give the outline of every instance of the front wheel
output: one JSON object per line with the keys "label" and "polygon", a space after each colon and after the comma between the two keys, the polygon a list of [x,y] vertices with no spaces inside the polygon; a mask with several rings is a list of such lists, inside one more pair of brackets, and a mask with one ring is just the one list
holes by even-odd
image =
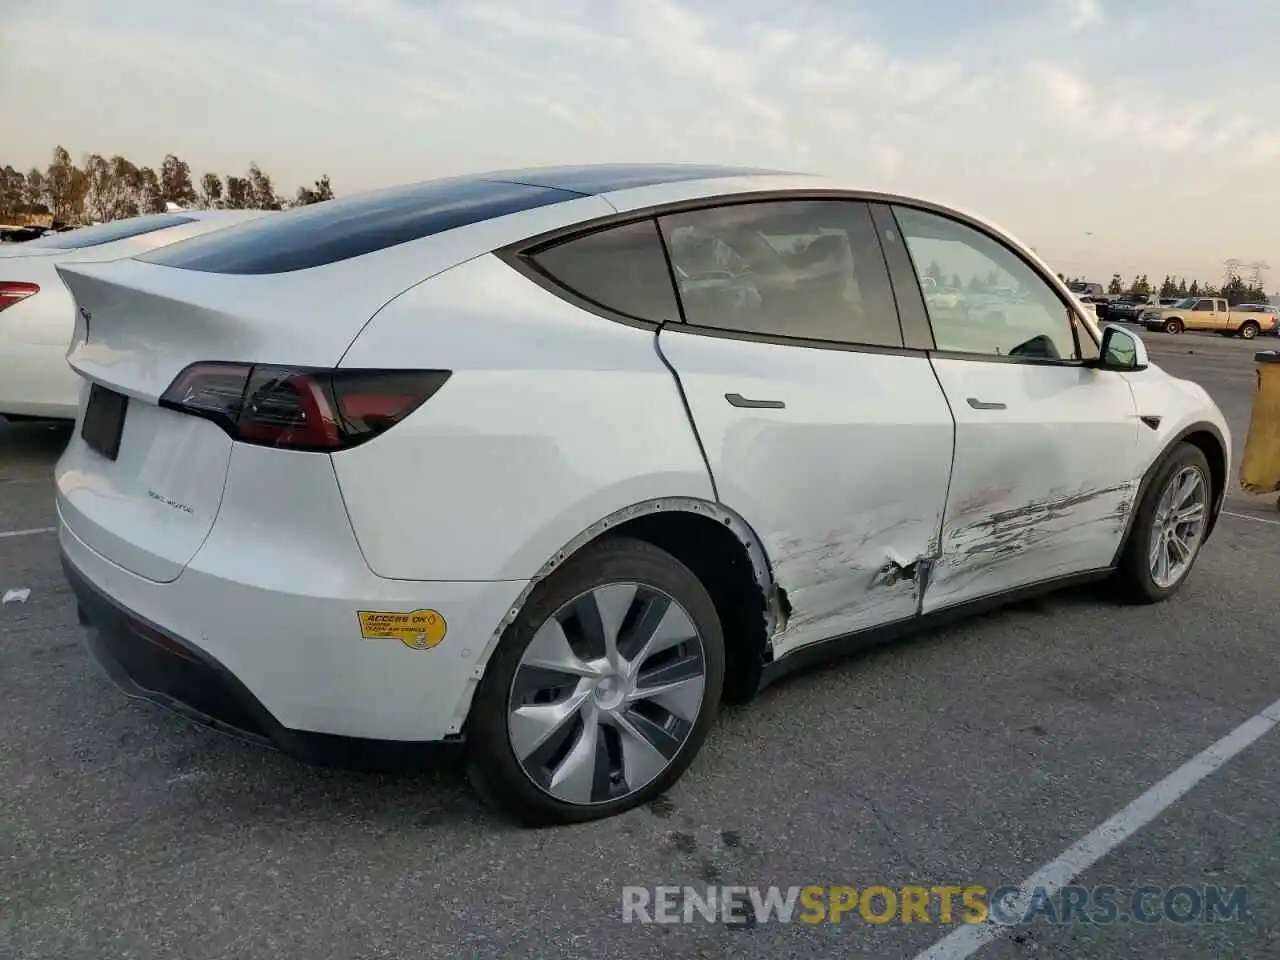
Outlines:
{"label": "front wheel", "polygon": [[1240,337],[1249,340],[1254,339],[1258,334],[1260,330],[1259,326],[1255,321],[1249,320],[1240,327],[1238,332]]}
{"label": "front wheel", "polygon": [[724,671],[724,639],[714,603],[698,578],[673,556],[645,542],[620,537],[591,544],[537,586],[513,623],[507,628],[487,666],[473,703],[467,729],[469,774],[479,794],[502,811],[531,826],[587,821],[610,816],[647,802],[673,785],[693,760],[718,712]]}
{"label": "front wheel", "polygon": [[1172,318],[1165,321],[1163,325],[1163,329],[1166,333],[1173,334],[1178,334],[1182,332],[1183,328],[1183,324],[1181,320],[1176,318]]}
{"label": "front wheel", "polygon": [[1204,453],[1193,444],[1182,442],[1159,465],[1141,502],[1116,572],[1115,583],[1121,599],[1134,603],[1152,603],[1162,601],[1178,590],[1194,565],[1208,528],[1212,499],[1211,473]]}

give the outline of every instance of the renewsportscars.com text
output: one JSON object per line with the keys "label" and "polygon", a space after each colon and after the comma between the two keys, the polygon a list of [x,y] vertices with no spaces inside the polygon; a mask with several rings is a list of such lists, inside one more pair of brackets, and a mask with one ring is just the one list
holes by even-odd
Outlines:
{"label": "renewsportscars.com text", "polygon": [[1140,886],[1125,895],[1117,886],[1068,886],[1054,894],[1037,887],[1018,905],[1021,888],[1011,885],[990,890],[982,885],[882,886],[812,886],[750,886],[625,886],[622,891],[622,920],[629,923],[687,924],[701,922],[758,924],[799,922],[809,924],[852,922],[954,925],[992,923],[1009,927],[1034,922],[1101,925],[1128,924],[1243,922],[1248,916],[1248,889],[1200,885]]}

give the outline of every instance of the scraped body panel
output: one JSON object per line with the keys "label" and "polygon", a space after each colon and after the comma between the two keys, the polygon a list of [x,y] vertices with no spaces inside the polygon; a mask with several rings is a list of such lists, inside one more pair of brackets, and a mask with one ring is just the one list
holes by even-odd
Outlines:
{"label": "scraped body panel", "polygon": [[[659,336],[660,350],[678,374],[722,504],[745,518],[762,541],[789,609],[774,637],[774,655],[823,639],[914,616],[920,603],[914,579],[900,572],[935,551],[952,454],[953,423],[945,400],[925,357],[828,350],[696,335],[665,328]],[[768,408],[734,406],[725,397],[731,393],[785,404]]]}
{"label": "scraped body panel", "polygon": [[1131,390],[1122,375],[1082,368],[935,358],[934,365],[956,417],[956,452],[938,558],[924,597],[923,613],[1053,578],[1109,566],[1119,544],[1137,486],[1138,422]]}

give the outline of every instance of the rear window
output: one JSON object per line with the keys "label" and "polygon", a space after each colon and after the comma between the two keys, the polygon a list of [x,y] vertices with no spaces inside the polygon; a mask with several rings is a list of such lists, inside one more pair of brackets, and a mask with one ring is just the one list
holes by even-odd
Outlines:
{"label": "rear window", "polygon": [[195,218],[178,214],[156,214],[120,220],[49,235],[24,243],[22,248],[59,249],[72,250],[86,248],[143,235],[155,231],[193,222]]}
{"label": "rear window", "polygon": [[644,220],[581,236],[536,253],[531,258],[536,266],[570,292],[601,307],[632,318],[651,322],[678,321],[680,317],[670,273],[656,221]]}
{"label": "rear window", "polygon": [[575,198],[577,194],[558,189],[469,178],[456,178],[406,186],[300,207],[234,228],[197,237],[151,252],[137,259],[165,266],[210,273],[252,275],[283,273],[311,268],[345,260],[477,222]]}

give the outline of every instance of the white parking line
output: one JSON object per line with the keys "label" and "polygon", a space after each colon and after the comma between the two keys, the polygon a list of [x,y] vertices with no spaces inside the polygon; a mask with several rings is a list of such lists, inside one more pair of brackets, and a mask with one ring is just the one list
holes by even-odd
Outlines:
{"label": "white parking line", "polygon": [[[1277,701],[1187,762],[1024,881],[1005,914],[1021,917],[1038,889],[1052,897],[1074,879],[1148,824],[1207,777],[1280,724],[1280,701]],[[988,920],[982,924],[960,927],[917,956],[916,960],[963,960],[1014,929]]]}
{"label": "white parking line", "polygon": [[1270,519],[1256,516],[1237,513],[1230,511],[1223,510],[1222,515],[1251,520],[1266,524],[1280,526],[1280,521]]}
{"label": "white parking line", "polygon": [[0,532],[0,539],[4,539],[43,534],[56,532],[56,527],[46,527],[42,528],[38,528]]}

